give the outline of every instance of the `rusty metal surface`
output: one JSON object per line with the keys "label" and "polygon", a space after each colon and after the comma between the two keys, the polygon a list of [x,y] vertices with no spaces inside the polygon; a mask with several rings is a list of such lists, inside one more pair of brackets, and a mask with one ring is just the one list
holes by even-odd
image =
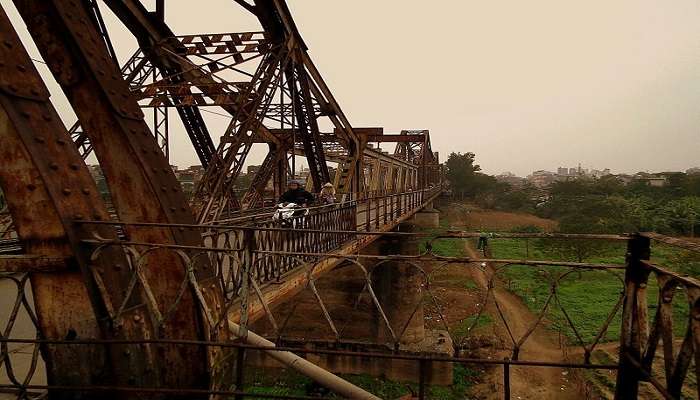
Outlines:
{"label": "rusty metal surface", "polygon": [[[128,220],[184,222],[192,221],[192,214],[182,194],[180,187],[142,119],[142,114],[117,68],[111,61],[97,31],[87,21],[87,9],[75,2],[18,2],[17,5],[38,47],[78,115],[91,141],[106,177],[119,216]],[[177,284],[188,274],[177,255],[164,254],[142,271],[137,282],[128,269],[128,259],[121,263],[118,256],[109,254],[106,268],[92,269],[94,291],[110,294],[95,315],[110,326],[101,330],[118,329],[119,334],[135,337],[150,337],[164,335],[177,338],[208,338],[217,334],[216,330],[203,328],[211,321],[204,311],[220,302],[214,278],[203,261],[196,272],[203,285],[214,285],[205,298],[196,299],[189,286],[184,290]],[[207,349],[191,348],[186,351],[150,350],[143,352],[131,352],[109,358],[113,363],[111,377],[121,382],[138,381],[149,382],[156,386],[210,386],[209,364],[219,355],[207,353]],[[46,175],[53,174],[50,180],[57,192],[53,197],[63,199],[73,208],[59,214],[66,221],[90,217],[108,219],[105,212],[75,210],[77,197],[98,205],[97,191],[87,186],[75,188],[58,186],[77,183],[75,170],[86,171],[81,160],[57,162],[46,156],[46,147],[41,147],[33,159],[34,165],[46,165]],[[128,230],[126,234],[134,238],[181,243],[202,243],[199,236],[177,230],[148,228]],[[55,294],[57,290],[66,292],[70,285],[53,285],[42,282],[38,277],[32,280],[37,297],[42,289]],[[36,109],[29,112],[43,128],[48,128],[42,114],[59,121],[57,116]],[[63,142],[50,143],[58,152],[61,146],[73,149],[67,136]],[[169,368],[173,365],[186,363],[191,366],[187,371]],[[41,316],[71,314],[66,312],[57,314],[39,307]],[[143,294],[145,301],[157,296],[160,303],[138,301]],[[165,308],[176,299],[179,306],[173,310]],[[20,234],[25,221],[15,218]],[[24,144],[41,145],[33,138],[28,138]],[[60,333],[46,329],[47,336],[54,337]],[[84,290],[81,280],[74,297]],[[92,294],[90,300],[106,299]],[[157,319],[159,313],[167,315],[165,320]],[[13,196],[22,192],[13,187]],[[91,373],[79,374],[90,379]],[[172,328],[163,329],[166,321]],[[90,368],[90,362],[84,362],[85,368]],[[96,371],[105,369],[95,364]],[[88,309],[81,314],[93,314]],[[65,373],[75,373],[64,368]],[[86,259],[82,265],[89,266]]]}
{"label": "rusty metal surface", "polygon": [[[533,325],[519,336],[509,331],[511,358],[505,361],[451,358],[430,360],[440,362],[470,362],[503,365],[507,383],[510,365],[564,366],[544,360],[519,360],[520,351],[553,308],[562,314],[583,356],[568,367],[618,369],[617,399],[635,398],[640,381],[649,381],[667,398],[679,397],[693,362],[700,361],[700,285],[696,278],[683,276],[650,262],[650,240],[698,252],[698,244],[652,233],[637,235],[494,235],[499,237],[569,240],[628,240],[627,265],[438,256],[432,251],[437,241],[473,238],[476,233],[448,232],[430,240],[423,255],[361,258],[356,252],[433,200],[443,189],[443,173],[438,154],[432,151],[429,131],[402,131],[400,135],[385,135],[379,129],[354,129],[311,59],[286,3],[280,0],[235,1],[258,18],[264,31],[176,36],[165,23],[164,2],[158,0],[153,14],[137,0],[106,0],[106,4],[137,38],[141,47],[120,71],[104,22],[94,0],[13,0],[37,46],[81,121],[68,133],[49,101],[49,94],[4,12],[0,10],[0,159],[0,183],[6,195],[10,214],[0,215],[0,236],[16,254],[0,257],[0,283],[13,288],[6,320],[0,321],[0,368],[10,379],[0,389],[13,390],[20,399],[32,395],[63,399],[93,398],[96,391],[107,398],[243,396],[256,397],[232,387],[232,370],[240,381],[246,358],[229,352],[245,347],[231,341],[227,320],[240,321],[244,333],[257,318],[266,318],[276,338],[294,340],[287,320],[275,306],[286,300],[295,310],[301,294],[308,293],[336,342],[350,339],[319,288],[319,279],[339,263],[351,265],[365,283],[355,299],[367,298],[391,348],[401,344],[409,324],[395,320],[374,289],[374,270],[364,263],[403,263],[421,279],[421,293],[441,311],[429,284],[437,271],[460,262],[476,269],[482,261],[498,265],[488,275],[475,325],[487,305],[494,305],[504,326],[510,326],[492,289],[515,264],[540,269],[551,290]],[[295,171],[294,154],[307,157],[314,190],[332,179],[343,198],[341,204],[317,208],[291,232],[270,224],[266,214],[240,212],[265,204],[271,178],[276,198]],[[560,283],[574,275],[606,271],[622,292],[593,339],[580,335],[575,317],[562,305]],[[168,109],[175,107],[208,174],[198,189],[199,220],[194,217],[168,162]],[[591,355],[618,314],[623,319],[618,366],[590,364]],[[253,143],[268,143],[269,152],[261,168],[241,198],[233,188]],[[94,150],[104,172],[119,221],[106,223],[111,218],[81,158]],[[199,110],[203,106],[221,106],[232,118],[217,150]],[[673,299],[683,295],[688,305],[688,329],[682,338],[673,337]],[[27,368],[19,368],[13,345],[29,344]],[[141,108],[155,108],[154,133],[149,132]],[[31,338],[16,342],[19,319],[31,329]],[[392,155],[370,146],[371,142],[398,143]],[[660,289],[658,299],[651,298],[647,287],[650,277]],[[451,337],[456,355],[469,337]],[[32,382],[44,362],[47,384]],[[327,171],[327,160],[339,164],[334,178]],[[332,134],[319,131],[320,119],[333,127]],[[389,358],[394,355],[355,353],[349,355]],[[427,357],[406,357],[425,366]],[[426,394],[423,371],[419,395]],[[649,304],[655,304],[656,316],[648,315]],[[234,71],[244,79],[223,78]]]}

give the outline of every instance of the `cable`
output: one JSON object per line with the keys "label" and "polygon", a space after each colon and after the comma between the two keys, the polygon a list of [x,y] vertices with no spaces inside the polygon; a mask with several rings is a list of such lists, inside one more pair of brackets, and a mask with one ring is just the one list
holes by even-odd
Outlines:
{"label": "cable", "polygon": [[211,111],[204,109],[200,109],[201,112],[204,112],[217,115],[220,116],[228,118],[234,118],[230,115],[228,115]]}

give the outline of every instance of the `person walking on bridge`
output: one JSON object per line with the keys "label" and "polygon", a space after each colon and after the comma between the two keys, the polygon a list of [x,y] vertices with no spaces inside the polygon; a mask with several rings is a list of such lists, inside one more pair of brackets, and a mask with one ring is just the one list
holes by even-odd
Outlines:
{"label": "person walking on bridge", "polygon": [[322,205],[327,205],[334,204],[336,201],[336,192],[334,186],[330,183],[326,183],[322,188],[319,194],[319,199]]}
{"label": "person walking on bridge", "polygon": [[302,207],[306,207],[312,204],[314,200],[314,195],[302,188],[299,182],[293,180],[288,182],[288,190],[280,197],[279,202],[282,203],[294,203]]}

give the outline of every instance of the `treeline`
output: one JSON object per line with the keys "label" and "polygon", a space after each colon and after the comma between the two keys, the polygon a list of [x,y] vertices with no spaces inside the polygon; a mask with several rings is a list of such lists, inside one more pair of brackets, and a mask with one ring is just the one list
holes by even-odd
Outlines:
{"label": "treeline", "polygon": [[480,166],[475,163],[474,153],[452,153],[446,162],[447,176],[451,183],[453,196],[470,200],[485,208],[532,213],[541,217],[558,220],[560,231],[574,233],[614,233],[651,231],[678,236],[693,236],[700,233],[700,175],[688,175],[684,173],[670,174],[664,187],[651,187],[644,181],[635,181],[626,185],[613,175],[597,179],[579,179],[568,181],[556,182],[545,191],[526,184],[520,187],[515,187],[480,172]]}

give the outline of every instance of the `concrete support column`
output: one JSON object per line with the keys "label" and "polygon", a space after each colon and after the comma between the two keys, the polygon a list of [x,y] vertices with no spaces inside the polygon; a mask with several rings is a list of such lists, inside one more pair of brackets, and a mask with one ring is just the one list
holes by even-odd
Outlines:
{"label": "concrete support column", "polygon": [[429,204],[430,208],[427,207],[416,213],[411,221],[417,226],[423,228],[439,228],[440,226],[439,211],[433,208],[432,209],[432,204]]}
{"label": "concrete support column", "polygon": [[[413,344],[422,342],[425,338],[424,317],[422,304],[424,276],[420,270],[415,266],[402,262],[376,262],[372,272],[372,284],[379,301],[388,319],[392,329],[402,344]],[[399,254],[406,255],[417,255],[419,250],[419,240],[402,237],[386,237],[378,240],[374,246],[378,254],[385,255]],[[382,344],[392,342],[392,337],[379,313],[377,311],[375,329],[377,341]],[[405,225],[402,231],[406,230]]]}

